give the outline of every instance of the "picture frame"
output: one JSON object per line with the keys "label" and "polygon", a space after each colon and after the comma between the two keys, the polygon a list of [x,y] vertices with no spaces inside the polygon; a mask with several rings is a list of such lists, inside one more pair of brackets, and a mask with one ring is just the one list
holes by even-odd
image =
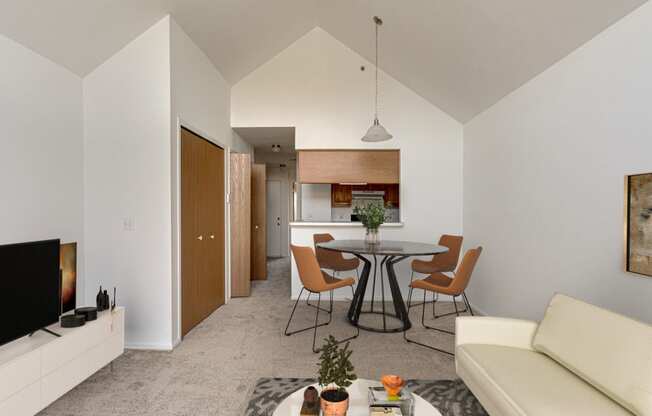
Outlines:
{"label": "picture frame", "polygon": [[646,173],[629,175],[625,176],[625,271],[647,277],[652,277],[652,172]]}

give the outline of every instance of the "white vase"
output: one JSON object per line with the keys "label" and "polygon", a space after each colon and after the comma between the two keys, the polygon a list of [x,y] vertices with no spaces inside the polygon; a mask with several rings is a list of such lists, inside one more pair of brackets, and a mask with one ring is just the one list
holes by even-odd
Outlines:
{"label": "white vase", "polygon": [[379,233],[378,229],[367,229],[366,232],[365,238],[365,242],[368,244],[378,244],[380,241]]}

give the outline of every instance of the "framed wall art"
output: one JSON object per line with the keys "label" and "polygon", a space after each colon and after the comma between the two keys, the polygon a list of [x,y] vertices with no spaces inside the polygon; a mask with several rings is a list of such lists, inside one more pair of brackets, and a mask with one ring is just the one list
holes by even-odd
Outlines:
{"label": "framed wall art", "polygon": [[626,260],[626,271],[647,276],[652,276],[652,173],[630,175],[626,177]]}

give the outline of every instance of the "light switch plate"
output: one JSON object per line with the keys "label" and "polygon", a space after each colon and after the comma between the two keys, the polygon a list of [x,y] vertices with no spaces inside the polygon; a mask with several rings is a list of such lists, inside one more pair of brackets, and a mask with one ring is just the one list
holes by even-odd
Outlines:
{"label": "light switch plate", "polygon": [[125,217],[127,218],[123,218],[123,230],[126,231],[135,231],[135,222],[134,218],[130,217]]}

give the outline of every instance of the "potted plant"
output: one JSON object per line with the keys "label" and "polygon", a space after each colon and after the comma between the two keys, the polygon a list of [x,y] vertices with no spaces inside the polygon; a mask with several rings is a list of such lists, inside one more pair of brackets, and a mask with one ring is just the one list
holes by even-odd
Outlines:
{"label": "potted plant", "polygon": [[369,203],[362,206],[356,206],[353,211],[358,217],[366,229],[366,237],[365,239],[368,244],[375,244],[380,243],[378,231],[379,227],[384,223],[386,214],[383,203]]}
{"label": "potted plant", "polygon": [[318,380],[322,390],[320,397],[321,408],[324,416],[345,416],[348,410],[349,404],[349,395],[346,388],[350,386],[357,377],[353,372],[354,368],[350,360],[350,357],[353,351],[349,349],[349,341],[341,349],[335,339],[332,335],[326,339],[321,351],[319,366],[319,375]]}

